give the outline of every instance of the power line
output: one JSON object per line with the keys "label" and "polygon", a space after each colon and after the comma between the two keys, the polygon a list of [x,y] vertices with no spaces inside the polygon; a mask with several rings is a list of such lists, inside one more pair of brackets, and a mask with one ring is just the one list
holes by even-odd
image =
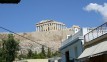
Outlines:
{"label": "power line", "polygon": [[53,48],[47,47],[47,46],[34,41],[35,40],[32,40],[28,38],[18,34],[10,30],[0,26],[0,28],[7,31],[15,34],[26,39],[31,41],[35,43],[43,46],[51,49]]}
{"label": "power line", "polygon": [[[39,43],[33,40],[23,36],[16,33],[10,30],[0,26],[0,28],[7,31],[11,33],[13,33],[21,37],[31,41],[35,43],[45,47],[50,49],[54,51],[55,49],[47,46]],[[56,52],[63,54],[61,55],[65,55],[65,54],[58,51]],[[33,45],[29,43],[32,47]]]}
{"label": "power line", "polygon": [[[0,28],[9,32],[17,35],[21,37],[31,41],[35,43],[45,47],[50,49],[54,51],[55,49],[47,46],[39,43],[35,41],[24,36],[18,34],[10,30],[0,26]],[[61,55],[65,55],[65,54],[58,51],[56,52],[63,54]],[[33,45],[29,43],[32,47]],[[22,47],[21,49],[23,49]],[[22,53],[21,52],[21,54],[22,54]]]}

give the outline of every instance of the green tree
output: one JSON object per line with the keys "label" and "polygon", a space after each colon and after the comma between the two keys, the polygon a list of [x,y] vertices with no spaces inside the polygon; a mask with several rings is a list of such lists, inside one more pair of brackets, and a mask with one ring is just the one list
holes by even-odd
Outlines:
{"label": "green tree", "polygon": [[37,59],[38,57],[37,51],[36,50],[34,54],[33,52],[32,58],[33,56],[33,59]]}
{"label": "green tree", "polygon": [[27,57],[27,55],[21,54],[17,57],[20,61],[23,57],[24,58],[26,59]]}
{"label": "green tree", "polygon": [[44,45],[42,45],[42,49],[41,54],[40,53],[41,58],[46,58],[45,49],[44,50]]}
{"label": "green tree", "polygon": [[48,48],[47,56],[49,59],[52,55],[50,48]]}
{"label": "green tree", "polygon": [[15,59],[16,54],[19,49],[19,44],[14,38],[13,34],[8,34],[8,39],[4,40],[3,41],[3,52],[4,56],[3,56],[6,60],[6,62],[13,62]]}
{"label": "green tree", "polygon": [[55,56],[59,56],[60,58],[61,54],[59,51],[57,51],[53,53],[52,56],[54,57]]}
{"label": "green tree", "polygon": [[5,57],[5,55],[2,48],[0,48],[0,62],[6,62]]}
{"label": "green tree", "polygon": [[30,49],[28,49],[28,51],[27,58],[31,59],[33,54],[32,50]]}

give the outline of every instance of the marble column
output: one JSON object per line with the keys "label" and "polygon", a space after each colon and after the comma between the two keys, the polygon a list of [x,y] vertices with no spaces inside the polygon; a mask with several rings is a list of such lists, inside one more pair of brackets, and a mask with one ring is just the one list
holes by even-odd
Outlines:
{"label": "marble column", "polygon": [[53,22],[53,28],[55,31],[55,24]]}
{"label": "marble column", "polygon": [[62,25],[60,23],[60,31],[62,29]]}
{"label": "marble column", "polygon": [[58,30],[58,25],[56,23],[56,30]]}
{"label": "marble column", "polygon": [[40,31],[40,26],[38,26],[38,31]]}
{"label": "marble column", "polygon": [[63,30],[63,24],[61,29]]}
{"label": "marble column", "polygon": [[45,25],[44,23],[43,27],[43,31],[45,31],[46,30]]}
{"label": "marble column", "polygon": [[42,30],[45,31],[45,25],[43,23],[42,28]]}
{"label": "marble column", "polygon": [[43,26],[41,24],[41,31],[43,31]]}
{"label": "marble column", "polygon": [[55,26],[55,31],[56,29],[56,24],[54,24]]}
{"label": "marble column", "polygon": [[61,31],[63,29],[63,25],[61,25]]}
{"label": "marble column", "polygon": [[58,29],[56,30],[59,30],[59,24],[57,24]]}
{"label": "marble column", "polygon": [[58,24],[56,24],[57,29],[55,30],[58,30]]}
{"label": "marble column", "polygon": [[36,31],[38,31],[38,25],[36,28]]}
{"label": "marble column", "polygon": [[48,26],[48,30],[46,31],[49,31],[49,23]]}
{"label": "marble column", "polygon": [[59,29],[59,23],[58,25],[58,31]]}
{"label": "marble column", "polygon": [[60,23],[60,31],[62,27],[62,26]]}
{"label": "marble column", "polygon": [[59,24],[57,24],[57,30],[59,30]]}
{"label": "marble column", "polygon": [[40,27],[40,32],[41,30],[41,25]]}

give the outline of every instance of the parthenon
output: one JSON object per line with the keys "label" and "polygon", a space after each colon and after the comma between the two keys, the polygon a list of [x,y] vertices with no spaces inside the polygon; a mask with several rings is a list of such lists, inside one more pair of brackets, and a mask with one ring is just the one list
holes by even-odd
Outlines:
{"label": "parthenon", "polygon": [[36,31],[45,31],[58,30],[62,30],[66,28],[65,24],[63,23],[52,20],[42,20],[42,21],[36,24]]}

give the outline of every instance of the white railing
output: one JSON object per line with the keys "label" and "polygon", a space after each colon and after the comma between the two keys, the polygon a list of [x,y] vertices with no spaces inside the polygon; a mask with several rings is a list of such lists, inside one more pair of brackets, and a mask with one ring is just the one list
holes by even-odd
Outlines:
{"label": "white railing", "polygon": [[84,36],[85,42],[88,42],[101,36],[107,33],[107,22],[98,27],[94,29],[85,35]]}
{"label": "white railing", "polygon": [[63,46],[69,43],[69,42],[73,42],[73,40],[81,36],[82,36],[82,30],[81,28],[78,32],[73,35],[69,36],[69,38],[62,42],[61,46]]}

